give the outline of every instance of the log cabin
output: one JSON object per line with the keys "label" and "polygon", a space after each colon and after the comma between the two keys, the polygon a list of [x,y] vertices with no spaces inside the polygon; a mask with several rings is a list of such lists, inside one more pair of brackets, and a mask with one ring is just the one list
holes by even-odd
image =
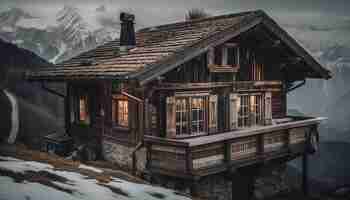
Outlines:
{"label": "log cabin", "polygon": [[[65,108],[65,118],[66,132],[73,137],[79,137],[97,143],[102,157],[115,163],[137,171],[146,172],[153,177],[159,175],[191,181],[191,193],[196,194],[200,189],[200,180],[205,177],[217,174],[239,172],[243,174],[245,168],[262,165],[277,160],[284,162],[302,156],[304,161],[304,189],[307,189],[307,155],[313,152],[318,141],[317,125],[324,119],[319,117],[291,116],[287,115],[287,94],[305,83],[306,79],[331,79],[330,72],[324,68],[294,39],[263,11],[259,10],[211,17],[157,26],[134,31],[134,15],[124,13],[120,14],[121,26],[120,38],[105,44],[51,67],[44,67],[28,73],[27,77],[32,81],[51,82],[62,82],[66,83]],[[243,176],[249,177],[250,171]]]}

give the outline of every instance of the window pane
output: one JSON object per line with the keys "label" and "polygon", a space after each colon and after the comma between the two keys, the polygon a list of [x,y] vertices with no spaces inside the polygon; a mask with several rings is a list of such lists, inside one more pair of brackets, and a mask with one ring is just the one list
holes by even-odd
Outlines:
{"label": "window pane", "polygon": [[88,122],[88,103],[87,96],[85,95],[83,95],[79,97],[79,120],[83,122]]}
{"label": "window pane", "polygon": [[244,127],[248,126],[249,120],[249,106],[248,108],[249,102],[249,96],[245,95],[240,97],[241,98],[241,102],[239,110],[238,121],[238,126],[240,127]]}
{"label": "window pane", "polygon": [[196,98],[192,98],[191,107],[192,105],[192,113],[191,111],[192,119],[192,123],[191,121],[192,127],[192,131],[191,129],[192,134],[195,134],[204,132],[204,98],[202,97],[194,97]]}
{"label": "window pane", "polygon": [[186,99],[182,98],[178,99],[176,99],[176,133],[177,135],[188,134],[187,127],[188,122],[187,117],[187,103]]}
{"label": "window pane", "polygon": [[236,48],[234,47],[228,47],[227,50],[228,51],[227,54],[228,58],[227,56],[227,64],[230,65],[234,65],[238,64],[236,62],[236,58],[237,54],[236,53]]}
{"label": "window pane", "polygon": [[127,128],[128,124],[128,101],[126,100],[117,100],[118,104],[118,114],[117,112],[118,119],[117,124],[121,126],[126,126]]}

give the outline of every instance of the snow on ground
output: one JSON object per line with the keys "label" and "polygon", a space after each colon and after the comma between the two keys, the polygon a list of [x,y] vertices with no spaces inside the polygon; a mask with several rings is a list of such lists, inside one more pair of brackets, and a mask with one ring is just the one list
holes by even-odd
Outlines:
{"label": "snow on ground", "polygon": [[82,164],[80,164],[79,167],[81,169],[85,169],[96,172],[97,173],[102,173],[103,171],[94,167],[89,166]]}
{"label": "snow on ground", "polygon": [[[88,200],[92,200],[96,199],[103,200],[109,200],[113,199],[124,200],[188,200],[190,198],[176,194],[173,190],[171,190],[144,184],[139,184],[126,181],[118,178],[114,178],[108,183],[103,183],[99,182],[95,179],[86,176],[76,172],[57,170],[51,165],[32,161],[24,161],[8,157],[0,157],[0,200],[7,199],[5,200],[29,199],[44,200],[48,199],[53,200],[60,200],[64,199],[71,200],[77,200],[81,199]],[[80,165],[79,168],[99,173],[103,171],[86,165]]]}
{"label": "snow on ground", "polygon": [[22,160],[10,157],[4,156],[0,156],[0,160],[9,161],[24,161]]}

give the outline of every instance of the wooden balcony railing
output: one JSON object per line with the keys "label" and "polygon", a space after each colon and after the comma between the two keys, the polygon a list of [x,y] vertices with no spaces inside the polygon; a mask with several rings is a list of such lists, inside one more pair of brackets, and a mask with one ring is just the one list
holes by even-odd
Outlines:
{"label": "wooden balcony railing", "polygon": [[186,177],[197,176],[202,176],[217,173],[231,169],[279,158],[295,156],[299,155],[305,151],[305,145],[309,134],[317,134],[317,125],[325,118],[318,118],[298,119],[294,118],[293,121],[267,126],[251,128],[218,134],[186,139],[167,139],[151,136],[145,136],[144,141],[148,152],[147,159],[147,169],[153,172],[169,175]]}

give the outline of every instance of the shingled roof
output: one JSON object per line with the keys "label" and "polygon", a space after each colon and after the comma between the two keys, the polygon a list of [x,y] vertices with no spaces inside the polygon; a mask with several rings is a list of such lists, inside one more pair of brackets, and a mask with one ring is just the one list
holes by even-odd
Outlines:
{"label": "shingled roof", "polygon": [[72,79],[100,79],[104,78],[115,79],[123,79],[134,78],[138,79],[141,83],[145,83],[198,55],[208,50],[209,47],[214,46],[231,38],[263,22],[271,26],[280,34],[287,34],[287,44],[291,45],[302,54],[301,57],[306,59],[313,68],[318,71],[320,78],[330,78],[329,72],[325,69],[316,61],[293,39],[285,32],[270,18],[263,11],[251,11],[196,20],[176,23],[147,28],[140,30],[136,33],[136,46],[125,53],[121,54],[119,51],[119,41],[117,40],[107,43],[94,49],[81,54],[73,58],[58,64],[53,67],[46,67],[29,74],[30,79],[48,80],[53,79],[57,80]]}

